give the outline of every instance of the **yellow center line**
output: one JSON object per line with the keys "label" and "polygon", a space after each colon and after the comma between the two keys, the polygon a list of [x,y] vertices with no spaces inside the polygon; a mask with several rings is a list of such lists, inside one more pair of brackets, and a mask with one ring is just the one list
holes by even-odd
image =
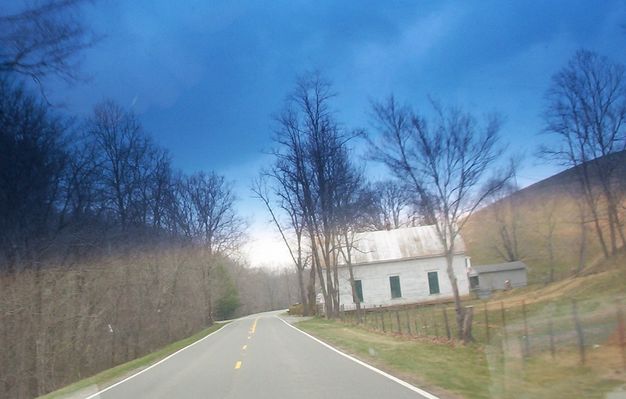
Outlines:
{"label": "yellow center line", "polygon": [[242,364],[242,362],[241,361],[237,361],[234,368],[236,369],[240,369]]}
{"label": "yellow center line", "polygon": [[255,319],[250,331],[251,334],[254,334],[256,330],[256,326],[257,324],[258,318]]}
{"label": "yellow center line", "polygon": [[242,350],[246,350],[247,349],[247,345],[244,345],[242,348]]}

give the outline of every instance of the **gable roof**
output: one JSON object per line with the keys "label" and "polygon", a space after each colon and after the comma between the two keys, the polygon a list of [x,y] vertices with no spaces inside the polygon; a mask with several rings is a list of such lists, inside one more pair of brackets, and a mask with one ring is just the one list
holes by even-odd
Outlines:
{"label": "gable roof", "polygon": [[472,265],[472,269],[473,269],[478,273],[486,273],[506,271],[516,270],[523,269],[527,269],[527,266],[523,262],[519,261],[515,261],[513,262],[509,262],[496,264],[480,265]]}
{"label": "gable roof", "polygon": [[[352,255],[352,265],[404,260],[418,258],[444,256],[444,249],[436,232],[436,226],[421,226],[369,232],[356,233]],[[458,236],[455,242],[455,253],[465,253],[465,246],[462,237]],[[344,264],[341,255],[338,260],[339,265]]]}

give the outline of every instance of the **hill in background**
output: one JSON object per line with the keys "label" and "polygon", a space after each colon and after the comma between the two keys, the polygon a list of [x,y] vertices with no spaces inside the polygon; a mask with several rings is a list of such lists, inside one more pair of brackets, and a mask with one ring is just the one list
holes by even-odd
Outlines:
{"label": "hill in background", "polygon": [[[601,247],[589,215],[581,214],[581,199],[575,168],[570,168],[509,195],[503,196],[474,214],[465,227],[463,234],[473,265],[508,261],[516,255],[529,266],[529,282],[545,282],[550,280],[552,272],[554,279],[560,279],[596,264],[602,256]],[[626,188],[626,150],[605,158],[611,162],[616,162],[618,180],[614,183]],[[604,225],[606,216],[603,212],[599,217]],[[586,219],[584,230],[581,225],[581,216]],[[590,162],[605,162],[601,158]],[[626,212],[626,208],[622,207],[622,218]]]}

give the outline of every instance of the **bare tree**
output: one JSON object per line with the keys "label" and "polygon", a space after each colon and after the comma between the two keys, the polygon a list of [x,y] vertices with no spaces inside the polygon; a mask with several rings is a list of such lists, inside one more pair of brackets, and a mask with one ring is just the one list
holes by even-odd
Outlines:
{"label": "bare tree", "polygon": [[56,75],[69,80],[74,80],[78,77],[76,73],[78,57],[81,51],[95,44],[96,38],[89,28],[81,13],[81,7],[89,0],[41,0],[32,2],[20,1],[21,5],[13,8],[5,4],[0,10],[0,71],[14,73],[32,78],[41,88],[41,80],[48,75]]}
{"label": "bare tree", "polygon": [[587,207],[584,201],[577,201],[578,217],[578,224],[580,229],[579,242],[579,250],[578,263],[576,273],[580,274],[584,268],[587,260],[587,248],[588,244],[587,229],[588,231],[587,224],[589,221]]}
{"label": "bare tree", "polygon": [[404,190],[398,182],[391,180],[386,180],[374,183],[372,189],[376,203],[376,213],[374,222],[374,226],[377,230],[390,229],[397,229],[408,223],[406,219],[407,215],[405,213],[409,205],[409,201]]}
{"label": "bare tree", "polygon": [[[277,128],[274,140],[277,146],[273,153],[275,159],[273,174],[285,179],[288,184],[283,186],[282,190],[287,190],[297,205],[303,221],[304,231],[309,240],[311,252],[311,274],[319,280],[322,294],[324,298],[327,318],[337,316],[339,309],[339,299],[336,242],[335,238],[336,230],[335,226],[336,216],[335,199],[345,181],[343,164],[349,163],[347,145],[358,133],[346,132],[336,121],[330,107],[330,103],[333,96],[330,84],[323,79],[319,73],[309,73],[298,79],[295,90],[288,97],[283,109],[276,118]],[[314,298],[309,297],[309,302],[314,304]],[[314,284],[314,280],[310,278],[310,284]],[[283,200],[287,196],[283,193]]]}
{"label": "bare tree", "polygon": [[[279,170],[275,168],[272,172],[263,172],[261,177],[253,182],[252,190],[256,198],[261,200],[270,214],[272,222],[279,232],[284,243],[287,248],[296,270],[300,298],[300,302],[303,306],[304,315],[313,314],[315,303],[309,304],[304,282],[304,273],[308,263],[304,245],[304,218],[296,196],[299,185]],[[266,180],[270,177],[274,183],[274,197],[278,198],[278,206],[286,215],[286,223],[281,223],[272,203]],[[314,287],[310,291],[311,296],[315,296]],[[291,233],[295,237],[292,239],[287,235]]]}
{"label": "bare tree", "polygon": [[[56,207],[61,198],[61,189],[68,156],[65,146],[65,127],[62,120],[50,112],[46,105],[33,97],[20,85],[15,85],[5,79],[0,79],[0,275],[7,273],[8,278],[2,281],[0,291],[6,290],[18,272],[31,271],[32,287],[29,292],[32,297],[28,303],[32,312],[29,316],[35,326],[42,326],[45,282],[43,276],[46,254],[54,251],[53,244],[57,237],[58,225]],[[42,372],[42,360],[45,356],[39,343],[45,331],[37,329],[24,337],[28,344],[24,348],[24,365],[31,376],[25,384],[26,396],[36,396],[43,388],[37,378]]]}
{"label": "bare tree", "polygon": [[121,226],[125,230],[131,226],[143,224],[146,219],[146,204],[145,197],[149,182],[150,154],[156,150],[150,139],[144,132],[141,125],[134,114],[111,101],[105,101],[95,106],[93,115],[87,122],[86,129],[94,147],[97,158],[93,159],[96,168],[100,171],[101,175],[99,179],[102,183],[98,190],[104,207],[115,215]]}
{"label": "bare tree", "polygon": [[348,161],[341,164],[341,171],[339,175],[343,176],[342,184],[338,186],[338,191],[335,197],[336,219],[335,226],[336,251],[348,270],[348,275],[352,298],[356,308],[357,321],[361,323],[361,305],[356,286],[353,261],[354,254],[361,251],[359,247],[358,233],[367,229],[370,222],[369,217],[371,213],[370,209],[376,207],[375,196],[376,194],[369,189],[362,171],[355,169]]}
{"label": "bare tree", "polygon": [[[626,138],[624,124],[626,117],[626,87],[624,65],[613,63],[606,58],[585,50],[579,50],[564,68],[554,75],[551,85],[547,93],[547,107],[544,115],[546,132],[558,138],[558,142],[553,146],[545,146],[540,150],[543,156],[574,168],[580,188],[580,195],[584,199],[592,217],[598,239],[605,257],[615,253],[619,246],[618,239],[623,247],[626,242],[619,210],[622,192],[616,183],[619,158],[614,154],[626,150]],[[608,225],[608,245],[602,225],[602,213],[606,214]]]}
{"label": "bare tree", "polygon": [[496,238],[493,245],[501,258],[508,262],[516,261],[522,259],[522,255],[520,253],[518,236],[520,227],[521,219],[517,203],[518,199],[513,195],[519,190],[515,184],[507,184],[501,191],[494,193],[494,200],[489,208],[494,216]]}
{"label": "bare tree", "polygon": [[0,79],[0,270],[12,272],[22,268],[38,268],[41,264],[38,259],[53,237],[57,223],[55,208],[61,197],[60,192],[68,156],[65,146],[66,135],[64,122],[50,111],[47,106],[28,93],[22,85],[14,84],[6,79]]}
{"label": "bare tree", "polygon": [[224,255],[230,255],[239,247],[243,238],[245,223],[238,215],[235,210],[236,198],[232,189],[232,185],[221,176],[213,172],[209,173],[199,172],[185,179],[184,186],[192,207],[193,223],[192,229],[194,237],[198,239],[207,250],[209,255],[217,254]]}
{"label": "bare tree", "polygon": [[183,179],[182,184],[183,205],[187,223],[190,224],[184,228],[190,233],[192,239],[199,244],[205,255],[201,278],[203,282],[206,311],[205,315],[207,324],[212,322],[212,310],[214,306],[212,294],[213,268],[213,257],[218,256],[224,256],[232,254],[239,246],[243,237],[245,224],[235,211],[235,197],[229,183],[225,181],[224,177],[213,173],[207,174],[200,172]]}
{"label": "bare tree", "polygon": [[374,104],[375,125],[379,131],[379,140],[371,141],[373,158],[385,164],[399,180],[406,182],[412,195],[421,199],[425,210],[435,222],[436,230],[447,261],[447,272],[453,291],[459,337],[466,342],[471,340],[471,312],[466,312],[462,306],[456,277],[453,267],[453,262],[462,229],[475,210],[491,195],[502,188],[512,175],[510,169],[496,175],[487,176],[497,161],[502,149],[499,144],[500,119],[496,116],[489,117],[484,126],[479,125],[473,116],[458,109],[445,109],[433,102],[435,116],[429,123],[406,107],[400,107],[392,97],[385,102]]}

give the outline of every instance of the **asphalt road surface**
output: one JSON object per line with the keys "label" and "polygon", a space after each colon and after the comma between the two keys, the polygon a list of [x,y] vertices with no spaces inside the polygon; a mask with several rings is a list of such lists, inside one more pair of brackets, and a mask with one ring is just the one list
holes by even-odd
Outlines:
{"label": "asphalt road surface", "polygon": [[338,353],[294,328],[277,316],[277,312],[261,314],[233,321],[213,334],[158,364],[101,392],[91,395],[89,399],[182,398],[224,398],[251,399],[288,398],[311,399],[344,398],[372,399],[385,398],[425,398],[418,389],[393,380],[370,368]]}

